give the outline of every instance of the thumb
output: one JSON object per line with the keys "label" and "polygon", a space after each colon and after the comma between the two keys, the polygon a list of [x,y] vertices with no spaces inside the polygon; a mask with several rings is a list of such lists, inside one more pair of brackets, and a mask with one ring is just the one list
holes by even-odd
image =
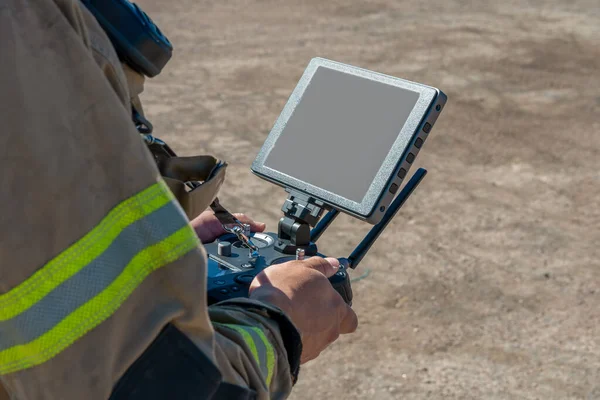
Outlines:
{"label": "thumb", "polygon": [[339,261],[335,258],[329,257],[325,258],[314,256],[303,261],[306,267],[319,271],[323,274],[328,278],[334,275],[338,271],[339,267]]}
{"label": "thumb", "polygon": [[266,224],[262,222],[259,222],[255,221],[249,217],[244,214],[240,213],[233,214],[240,222],[251,225],[250,226],[250,228],[252,232],[262,232],[266,229]]}

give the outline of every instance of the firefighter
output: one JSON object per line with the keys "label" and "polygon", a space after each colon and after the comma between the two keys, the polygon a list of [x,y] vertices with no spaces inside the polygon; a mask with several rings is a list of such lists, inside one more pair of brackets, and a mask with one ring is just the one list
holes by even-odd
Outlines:
{"label": "firefighter", "polygon": [[[210,242],[223,233],[221,224],[209,208],[224,180],[224,167],[194,191],[193,207],[174,190],[176,179],[163,179],[151,154],[131,120],[132,106],[144,115],[139,98],[146,77],[118,56],[105,29],[79,0],[4,0],[0,5],[0,113],[1,117],[0,208],[0,397],[19,399],[114,399],[284,399],[290,394],[302,363],[314,359],[340,335],[356,331],[357,316],[331,286],[327,278],[337,272],[338,260],[314,257],[267,268],[252,282],[249,299],[230,300],[208,307],[206,298],[207,258],[202,242]],[[266,227],[240,213],[236,216],[258,232]],[[189,209],[207,211],[192,215]]]}

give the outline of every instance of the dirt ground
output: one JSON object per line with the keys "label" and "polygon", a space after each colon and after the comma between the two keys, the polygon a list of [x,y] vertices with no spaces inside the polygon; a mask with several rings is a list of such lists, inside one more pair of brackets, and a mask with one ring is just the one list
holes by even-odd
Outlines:
{"label": "dirt ground", "polygon": [[[243,1],[137,0],[176,45],[175,56],[162,75],[147,84],[143,100],[159,137],[165,138],[183,156],[205,151],[230,161],[231,167],[220,199],[232,210],[246,212],[275,230],[286,192],[250,174],[250,165],[310,59],[319,56],[438,87],[448,94],[448,103],[419,156],[417,164],[430,170],[425,180],[354,273],[355,309],[361,322],[357,333],[340,339],[314,361],[304,366],[292,399],[600,399],[600,118],[600,5],[599,0],[474,2],[459,0],[416,2],[380,0]],[[343,215],[320,241],[320,250],[332,256],[347,256],[370,226]]]}

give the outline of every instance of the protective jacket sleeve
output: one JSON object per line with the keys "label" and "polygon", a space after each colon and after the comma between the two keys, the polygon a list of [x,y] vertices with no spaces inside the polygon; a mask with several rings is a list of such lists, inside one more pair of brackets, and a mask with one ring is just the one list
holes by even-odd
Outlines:
{"label": "protective jacket sleeve", "polygon": [[[140,75],[121,64],[104,31],[78,0],[7,0],[0,3],[0,144],[0,399],[4,390],[14,399],[129,399],[280,399],[288,396],[296,376],[301,347],[298,332],[284,314],[272,306],[248,300],[230,301],[206,307],[206,254],[179,202],[160,175],[153,159],[131,121],[131,103],[139,103]],[[206,207],[215,196],[215,192],[206,195]],[[214,192],[219,185],[206,185]]]}

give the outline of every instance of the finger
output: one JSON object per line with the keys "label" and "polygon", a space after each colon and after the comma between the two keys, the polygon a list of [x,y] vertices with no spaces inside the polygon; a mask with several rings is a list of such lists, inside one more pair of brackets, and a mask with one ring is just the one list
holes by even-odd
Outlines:
{"label": "finger", "polygon": [[339,267],[339,261],[335,258],[328,257],[324,258],[315,256],[307,259],[303,261],[305,266],[318,271],[325,275],[328,278],[334,275],[338,271]]}
{"label": "finger", "polygon": [[205,211],[189,222],[191,226],[192,226],[201,242],[204,243],[212,242],[214,239],[225,232],[222,227],[220,223],[211,211]]}
{"label": "finger", "polygon": [[303,352],[301,356],[301,364],[304,364],[315,359],[319,356],[321,352],[312,353],[310,354],[306,354]]}
{"label": "finger", "polygon": [[262,232],[266,229],[266,224],[264,223],[255,221],[249,217],[242,213],[235,213],[237,214],[233,214],[240,222],[245,223],[250,225],[250,228],[252,232]]}
{"label": "finger", "polygon": [[358,326],[358,319],[357,315],[354,311],[350,306],[346,305],[346,312],[340,324],[340,334],[346,334],[355,332]]}

